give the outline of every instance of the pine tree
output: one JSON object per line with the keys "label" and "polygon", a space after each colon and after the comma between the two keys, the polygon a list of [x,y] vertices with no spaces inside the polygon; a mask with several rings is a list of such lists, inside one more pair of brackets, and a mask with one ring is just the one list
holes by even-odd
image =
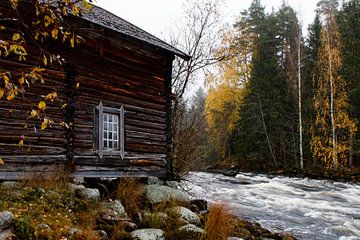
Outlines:
{"label": "pine tree", "polygon": [[[248,19],[264,19],[251,28],[256,30],[257,34],[253,41],[253,50],[251,59],[252,69],[250,78],[245,87],[245,96],[239,112],[239,120],[237,124],[237,131],[234,138],[234,147],[237,151],[238,156],[242,163],[252,167],[260,167],[279,166],[283,164],[287,164],[289,140],[288,133],[293,131],[289,127],[290,120],[291,104],[287,95],[287,85],[280,66],[278,56],[281,46],[278,36],[280,31],[276,14],[265,15],[262,6],[258,6],[251,9],[262,9],[262,11],[256,11],[263,17],[253,17],[256,15],[250,10],[246,13],[250,16],[242,18],[244,22]],[[242,27],[250,24],[242,23]],[[259,4],[259,0],[254,2]]]}
{"label": "pine tree", "polygon": [[[360,118],[360,49],[360,0],[351,0],[344,3],[338,15],[339,29],[343,46],[343,66],[342,71],[344,78],[349,81],[349,92],[350,114],[359,124]],[[360,135],[358,132],[353,138],[352,155],[350,152],[349,165],[353,165],[353,154],[357,160],[360,158]]]}

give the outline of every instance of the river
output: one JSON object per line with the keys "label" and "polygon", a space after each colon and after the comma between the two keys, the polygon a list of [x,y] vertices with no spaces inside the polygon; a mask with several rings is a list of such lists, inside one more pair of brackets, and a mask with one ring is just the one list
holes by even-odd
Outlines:
{"label": "river", "polygon": [[293,233],[298,239],[311,240],[360,240],[360,185],[329,181],[325,180],[316,180],[299,178],[279,177],[274,177],[263,175],[247,173],[241,173],[234,177],[229,177],[219,174],[194,172],[189,175],[187,183],[192,192],[196,193],[196,197],[205,199],[211,202],[219,202],[228,204],[232,212],[240,217],[260,223],[264,227],[276,232],[284,231]]}

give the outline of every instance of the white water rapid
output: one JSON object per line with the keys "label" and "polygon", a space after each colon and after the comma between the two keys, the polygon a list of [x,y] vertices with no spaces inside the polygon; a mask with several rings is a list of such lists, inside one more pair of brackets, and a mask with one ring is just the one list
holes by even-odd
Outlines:
{"label": "white water rapid", "polygon": [[190,174],[186,183],[192,192],[196,193],[196,197],[205,199],[211,202],[219,202],[228,204],[233,213],[246,219],[258,222],[264,227],[276,232],[284,231],[293,233],[298,239],[309,240],[360,240],[360,185],[322,180],[313,180],[300,178],[278,177],[271,177],[264,175],[241,173],[234,177],[229,177],[219,174],[196,172]]}

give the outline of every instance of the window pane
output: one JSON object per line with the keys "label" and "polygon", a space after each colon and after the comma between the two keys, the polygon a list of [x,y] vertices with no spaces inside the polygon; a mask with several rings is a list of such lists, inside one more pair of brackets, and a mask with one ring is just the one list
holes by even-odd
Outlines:
{"label": "window pane", "polygon": [[118,150],[119,146],[118,141],[119,131],[118,127],[119,123],[119,119],[118,115],[114,114],[104,113],[103,133],[104,139],[103,138],[104,144],[104,149],[107,150]]}

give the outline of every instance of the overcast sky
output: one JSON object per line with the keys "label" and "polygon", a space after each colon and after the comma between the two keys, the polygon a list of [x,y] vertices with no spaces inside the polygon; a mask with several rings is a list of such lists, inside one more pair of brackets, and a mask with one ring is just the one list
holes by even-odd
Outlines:
{"label": "overcast sky", "polygon": [[[159,37],[168,36],[167,31],[171,28],[171,24],[178,18],[181,18],[183,5],[186,0],[96,0],[96,4],[147,31]],[[317,0],[286,0],[296,11],[300,13],[300,17],[306,30],[307,25],[313,21]],[[252,0],[224,0],[225,3],[223,7],[223,16],[226,22],[232,24],[241,11],[248,8]],[[271,11],[271,7],[277,9],[283,0],[262,0],[263,5],[266,5],[267,11]]]}

